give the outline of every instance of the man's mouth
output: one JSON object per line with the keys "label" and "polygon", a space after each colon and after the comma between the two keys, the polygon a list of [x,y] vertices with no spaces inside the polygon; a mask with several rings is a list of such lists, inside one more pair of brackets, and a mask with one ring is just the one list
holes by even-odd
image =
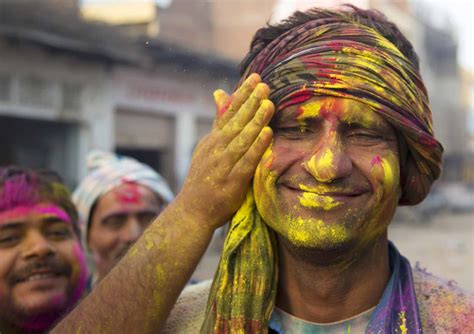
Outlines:
{"label": "man's mouth", "polygon": [[17,284],[18,283],[37,281],[56,278],[61,277],[66,275],[63,271],[59,271],[52,269],[41,269],[39,270],[35,270],[19,277],[15,280]]}
{"label": "man's mouth", "polygon": [[358,189],[347,188],[339,187],[333,188],[325,185],[315,186],[307,186],[303,184],[296,185],[290,184],[282,184],[291,190],[300,192],[305,193],[309,193],[314,194],[318,196],[339,197],[355,197],[363,194],[368,192],[368,190],[362,188]]}
{"label": "man's mouth", "polygon": [[310,186],[302,184],[297,185],[284,183],[283,186],[297,194],[299,202],[304,207],[316,209],[321,209],[327,211],[334,209],[341,206],[345,203],[362,195],[368,192],[367,190],[362,188],[358,189],[345,187],[337,187],[324,185]]}
{"label": "man's mouth", "polygon": [[55,277],[63,276],[61,275],[56,273],[50,272],[46,272],[48,273],[40,273],[34,274],[28,277],[23,280],[20,281],[23,282],[28,282],[32,281],[41,280],[52,278],[57,278]]}
{"label": "man's mouth", "polygon": [[8,280],[12,285],[29,282],[33,282],[50,281],[55,280],[59,278],[67,278],[71,273],[72,268],[68,264],[64,263],[54,260],[50,261],[34,262],[29,263],[22,268],[12,272]]}

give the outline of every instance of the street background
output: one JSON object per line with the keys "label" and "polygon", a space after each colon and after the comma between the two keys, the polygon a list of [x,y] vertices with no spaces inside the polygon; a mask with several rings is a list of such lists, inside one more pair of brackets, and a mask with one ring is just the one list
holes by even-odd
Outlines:
{"label": "street background", "polygon": [[[132,156],[150,165],[164,176],[176,193],[184,180],[195,144],[210,130],[214,113],[212,92],[219,87],[231,92],[238,79],[237,65],[247,51],[254,32],[268,21],[277,22],[297,9],[351,3],[361,7],[379,9],[395,22],[414,45],[420,57],[422,74],[429,92],[436,136],[445,146],[443,174],[426,200],[419,206],[400,209],[390,229],[390,237],[413,264],[418,261],[432,273],[456,281],[464,288],[473,291],[474,151],[474,100],[473,3],[469,1],[412,1],[374,0],[344,1],[264,0],[39,0],[0,0],[0,165],[16,164],[36,168],[49,168],[59,172],[71,188],[75,187],[86,172],[85,157],[91,149],[102,149]],[[218,233],[195,274],[196,279],[211,278],[224,236]]]}

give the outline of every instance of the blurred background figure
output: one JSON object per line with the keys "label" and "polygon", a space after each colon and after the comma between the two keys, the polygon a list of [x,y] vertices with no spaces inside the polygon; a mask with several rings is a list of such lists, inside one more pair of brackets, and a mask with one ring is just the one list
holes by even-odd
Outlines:
{"label": "blurred background figure", "polygon": [[76,304],[86,290],[88,274],[84,253],[80,241],[77,212],[71,200],[69,192],[57,175],[52,172],[42,172],[14,167],[0,168],[0,333],[44,333]]}
{"label": "blurred background figure", "polygon": [[[297,10],[317,6],[333,7],[347,2],[360,7],[380,10],[396,24],[412,43],[420,56],[421,72],[428,90],[433,114],[434,132],[445,148],[443,174],[428,197],[420,206],[397,209],[396,221],[390,228],[391,236],[403,254],[429,268],[437,275],[454,279],[463,287],[472,290],[474,286],[471,265],[474,261],[473,247],[474,195],[474,66],[473,23],[474,3],[468,1],[352,0],[225,0],[203,1],[179,0],[0,0],[0,143],[0,165],[13,164],[57,170],[72,188],[88,173],[84,163],[88,151],[96,148],[132,157],[148,165],[163,176],[174,191],[178,190],[186,174],[195,143],[211,129],[214,115],[212,92],[219,87],[230,92],[238,79],[237,64],[247,52],[253,33],[269,20],[275,22]],[[219,255],[220,234],[194,275],[194,279],[212,278]]]}
{"label": "blurred background figure", "polygon": [[78,208],[85,246],[91,252],[93,263],[94,281],[102,279],[114,265],[127,251],[134,242],[139,238],[146,228],[163,209],[165,205],[173,199],[173,195],[165,180],[157,173],[149,167],[131,158],[101,151],[93,151],[88,155],[87,164],[89,173],[78,186],[73,195],[73,199]]}

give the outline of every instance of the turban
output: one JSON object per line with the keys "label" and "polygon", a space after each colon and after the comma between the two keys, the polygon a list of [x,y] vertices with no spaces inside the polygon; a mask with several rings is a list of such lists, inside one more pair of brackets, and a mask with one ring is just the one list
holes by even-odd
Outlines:
{"label": "turban", "polygon": [[89,173],[81,182],[73,194],[73,200],[78,208],[80,224],[85,240],[87,239],[88,226],[92,207],[98,199],[109,191],[118,186],[125,183],[134,182],[140,185],[145,186],[161,197],[165,203],[169,203],[173,198],[173,194],[166,182],[161,176],[150,167],[132,158],[123,156],[119,156],[112,153],[100,151],[91,151],[87,158],[87,165]]}
{"label": "turban", "polygon": [[[363,103],[371,110],[379,114],[391,124],[406,144],[406,160],[401,162],[401,177],[402,195],[398,204],[417,204],[426,196],[434,180],[438,179],[441,169],[443,147],[434,137],[431,113],[427,93],[418,70],[400,51],[397,47],[376,30],[357,21],[346,12],[330,12],[331,16],[312,20],[295,27],[276,37],[267,45],[253,45],[261,49],[248,55],[244,62],[245,67],[240,83],[252,73],[259,73],[270,88],[270,98],[276,107],[276,112],[295,104],[301,103],[315,96],[331,96],[352,99]],[[226,239],[223,252],[209,296],[205,321],[200,332],[230,333],[266,332],[275,301],[278,275],[278,264],[274,233],[266,227],[258,212],[251,189],[244,203],[232,220],[229,233]]]}
{"label": "turban", "polygon": [[402,163],[401,170],[402,194],[400,204],[414,205],[422,201],[428,193],[432,184],[440,176],[443,147],[434,137],[432,126],[432,117],[426,89],[418,71],[408,59],[389,41],[374,29],[354,22],[342,21],[338,18],[328,19],[311,21],[276,38],[255,57],[246,68],[242,80],[253,72],[261,74],[263,82],[268,84],[271,92],[270,98],[277,107],[277,112],[291,105],[303,102],[311,97],[321,95],[349,98],[362,102],[389,122],[407,143],[407,160]]}

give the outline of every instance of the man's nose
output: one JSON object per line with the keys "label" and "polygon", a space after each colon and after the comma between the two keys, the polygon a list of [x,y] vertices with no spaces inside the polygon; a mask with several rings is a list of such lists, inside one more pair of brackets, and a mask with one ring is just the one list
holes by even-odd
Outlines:
{"label": "man's nose", "polygon": [[39,231],[32,231],[27,234],[26,239],[24,245],[24,249],[23,254],[25,259],[38,258],[42,258],[53,255],[55,253],[55,249],[51,242]]}
{"label": "man's nose", "polygon": [[125,227],[122,231],[121,236],[122,241],[127,242],[136,242],[143,232],[144,229],[135,215],[132,214],[128,216],[127,221]]}
{"label": "man's nose", "polygon": [[337,179],[346,177],[351,174],[353,166],[350,157],[346,154],[345,149],[336,131],[330,129],[323,137],[318,140],[308,157],[308,158],[303,164],[305,169],[320,182],[332,182]]}

